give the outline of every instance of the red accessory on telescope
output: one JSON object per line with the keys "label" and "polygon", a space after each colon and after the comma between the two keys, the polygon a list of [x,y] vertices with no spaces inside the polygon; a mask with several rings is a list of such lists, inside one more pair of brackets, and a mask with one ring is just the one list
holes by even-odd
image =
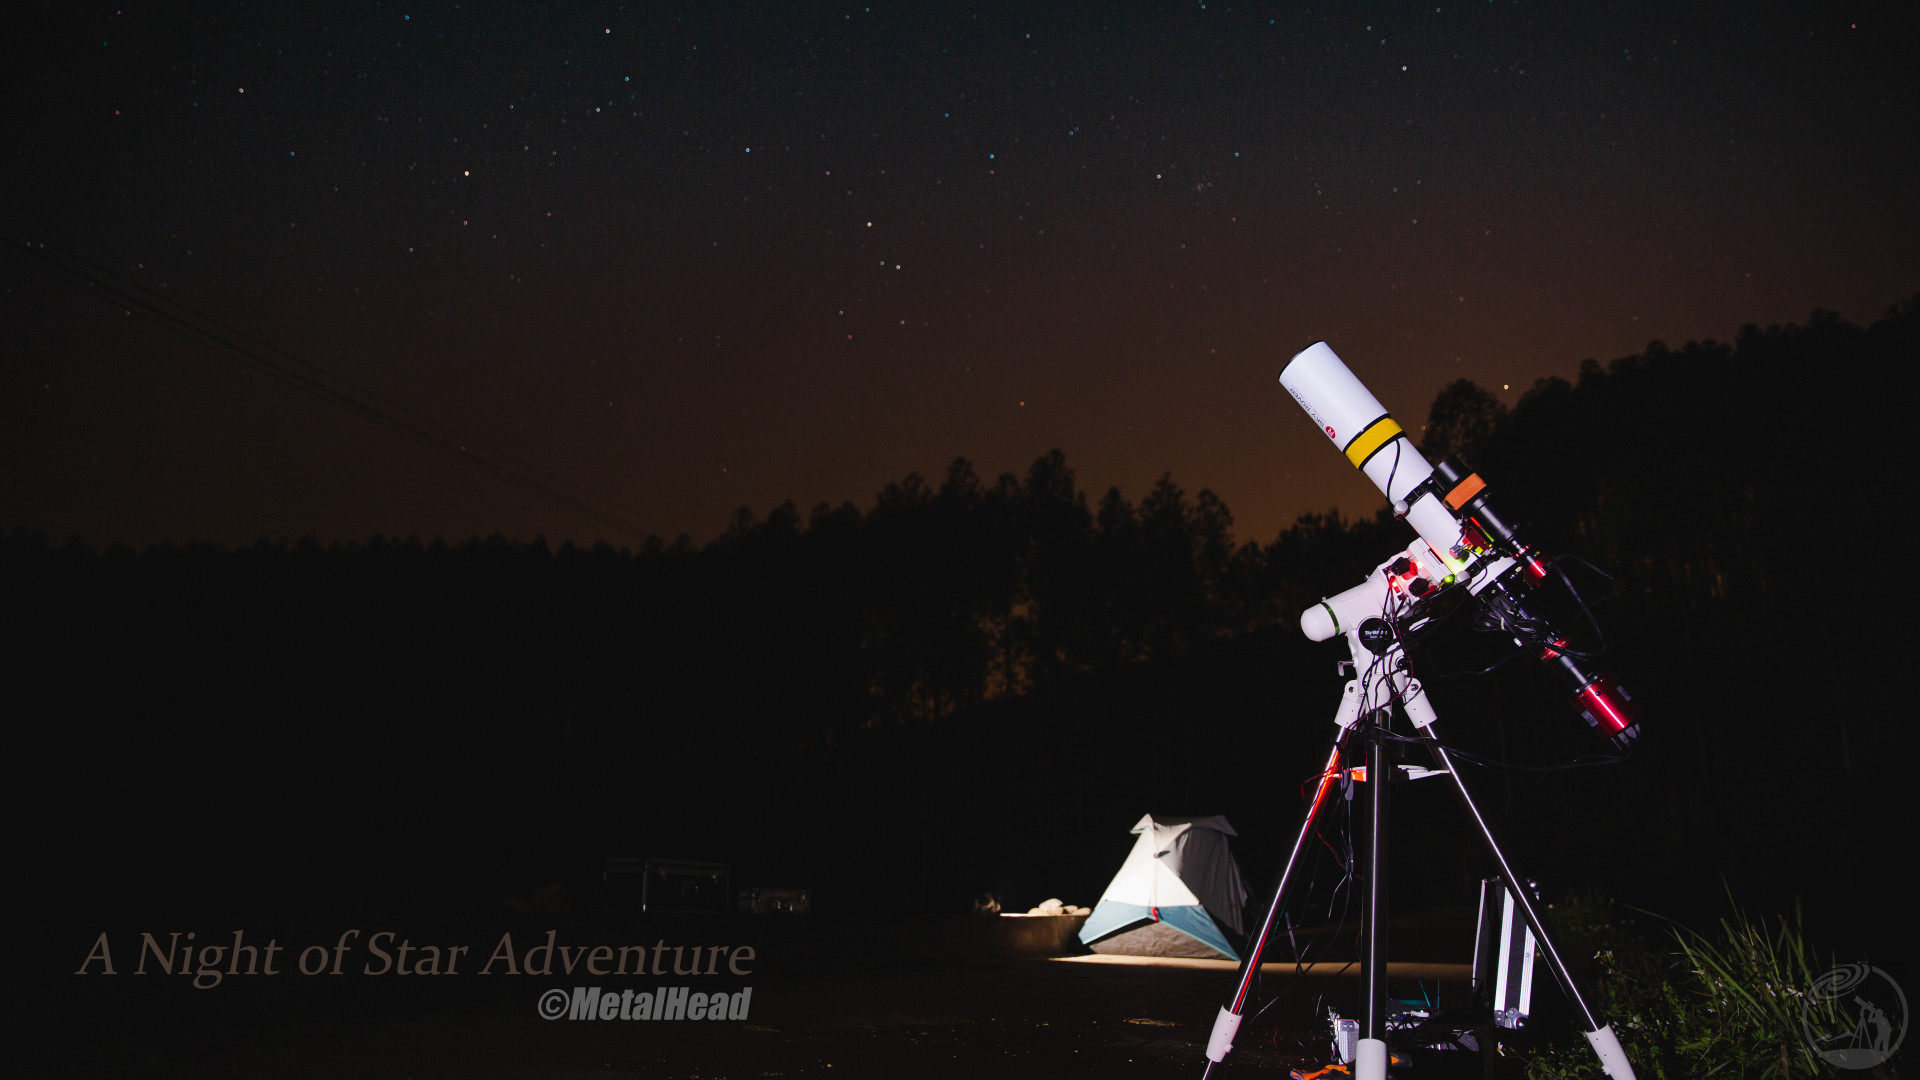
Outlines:
{"label": "red accessory on telescope", "polygon": [[1630,694],[1610,676],[1602,675],[1580,689],[1574,696],[1574,703],[1583,718],[1601,734],[1612,740],[1623,749],[1638,737],[1639,730],[1635,722],[1641,710],[1633,703]]}

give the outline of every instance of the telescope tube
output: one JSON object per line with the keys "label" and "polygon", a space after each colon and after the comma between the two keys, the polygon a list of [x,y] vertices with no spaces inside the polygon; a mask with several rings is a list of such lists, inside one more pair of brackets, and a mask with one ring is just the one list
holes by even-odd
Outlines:
{"label": "telescope tube", "polygon": [[1397,511],[1405,504],[1405,518],[1450,571],[1457,574],[1465,565],[1453,552],[1463,539],[1460,523],[1429,487],[1409,503],[1408,496],[1427,481],[1434,471],[1400,426],[1323,340],[1296,354],[1283,369],[1278,379],[1327,437],[1384,494]]}

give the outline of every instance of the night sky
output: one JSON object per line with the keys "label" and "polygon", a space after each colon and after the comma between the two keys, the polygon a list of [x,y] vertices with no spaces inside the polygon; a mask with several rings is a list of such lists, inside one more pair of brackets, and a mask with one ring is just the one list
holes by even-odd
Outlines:
{"label": "night sky", "polygon": [[[58,4],[15,17],[8,68],[6,238],[54,245],[655,520],[704,540],[723,531],[734,508],[870,500],[884,484],[967,456],[988,480],[1057,447],[1094,495],[1115,484],[1135,500],[1165,471],[1190,492],[1209,486],[1235,511],[1238,538],[1266,540],[1306,510],[1371,513],[1379,500],[1273,382],[1290,354],[1324,337],[1411,428],[1443,384],[1464,375],[1514,400],[1535,379],[1640,350],[1651,339],[1730,338],[1742,322],[1796,322],[1822,306],[1863,324],[1920,287],[1913,5],[1442,2],[1421,4],[822,5]],[[634,536],[518,489],[215,354],[53,277],[18,253],[1,263],[0,522],[98,543],[491,534],[633,545]]]}

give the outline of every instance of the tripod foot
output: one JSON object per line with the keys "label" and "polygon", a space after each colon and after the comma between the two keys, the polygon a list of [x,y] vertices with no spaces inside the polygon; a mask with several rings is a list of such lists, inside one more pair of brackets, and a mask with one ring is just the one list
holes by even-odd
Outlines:
{"label": "tripod foot", "polygon": [[1354,1080],[1387,1080],[1389,1055],[1386,1041],[1378,1039],[1360,1039],[1357,1044],[1354,1065]]}
{"label": "tripod foot", "polygon": [[1210,1036],[1205,1056],[1212,1062],[1217,1063],[1222,1061],[1231,1049],[1233,1041],[1243,1017],[1222,1006],[1219,1011]]}
{"label": "tripod foot", "polygon": [[1635,1074],[1610,1024],[1585,1034],[1587,1039],[1600,1059],[1605,1075],[1616,1080],[1635,1080]]}

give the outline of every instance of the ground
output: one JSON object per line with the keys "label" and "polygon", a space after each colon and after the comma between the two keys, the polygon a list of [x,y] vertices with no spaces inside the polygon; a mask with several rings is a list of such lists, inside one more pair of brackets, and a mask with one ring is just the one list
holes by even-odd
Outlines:
{"label": "ground", "polygon": [[[234,980],[205,994],[164,978],[67,976],[37,998],[46,1011],[30,1026],[29,1041],[47,1054],[44,1072],[81,1076],[460,1078],[700,1078],[913,1076],[917,1077],[1200,1076],[1211,1018],[1231,993],[1234,972],[1217,967],[1103,963],[1030,957],[919,959],[893,956],[838,963],[797,963],[755,974],[749,1017],[740,1022],[542,1020],[535,1009],[541,992],[582,981],[566,978],[427,980],[328,979]],[[1287,1076],[1289,1068],[1325,1065],[1325,1004],[1350,1002],[1355,981],[1350,976],[1310,978],[1244,1029],[1229,1075]],[[1478,1055],[1455,1054],[1450,1065],[1408,1070],[1426,1077],[1486,1075]],[[1407,979],[1393,986],[1401,997],[1436,990],[1432,979]],[[1290,980],[1269,974],[1269,992]]]}

